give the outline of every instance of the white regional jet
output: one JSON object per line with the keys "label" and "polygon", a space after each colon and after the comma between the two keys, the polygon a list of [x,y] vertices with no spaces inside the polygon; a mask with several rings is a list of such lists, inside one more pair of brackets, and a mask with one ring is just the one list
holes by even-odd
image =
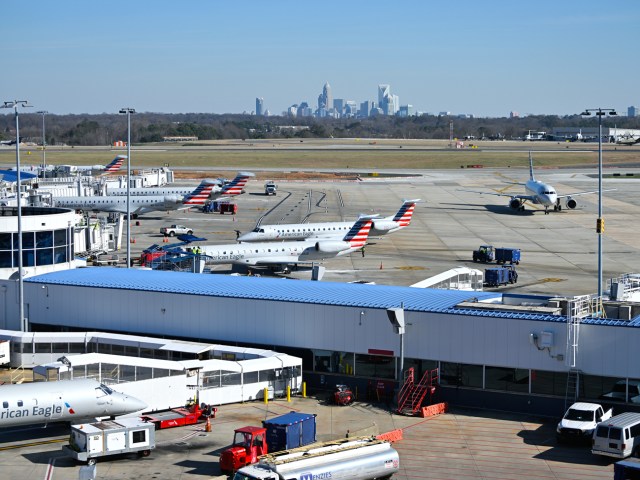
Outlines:
{"label": "white regional jet", "polygon": [[137,398],[114,391],[108,387],[94,380],[85,379],[45,382],[37,382],[25,384],[5,385],[0,386],[0,428],[23,425],[36,424],[64,421],[77,423],[102,417],[110,417],[124,415],[140,411],[146,408],[147,404]]}
{"label": "white regional jet", "polygon": [[109,164],[105,165],[82,166],[68,165],[59,165],[54,168],[61,169],[65,169],[72,173],[75,172],[80,172],[103,171],[108,173],[120,171],[124,161],[128,158],[126,155],[117,155]]}
{"label": "white regional jet", "polygon": [[[248,172],[239,172],[233,180],[226,184],[220,179],[210,179],[204,180],[209,184],[214,185],[209,198],[215,198],[222,195],[229,196],[233,196],[241,194],[249,178],[254,177],[255,174]],[[186,195],[192,192],[193,187],[171,187],[155,188],[130,188],[130,195]],[[128,193],[126,188],[107,189],[107,195],[112,196],[124,196]]]}
{"label": "white regional jet", "polygon": [[[284,240],[303,240],[309,238],[335,238],[343,235],[353,227],[354,222],[325,222],[321,223],[284,224],[274,225],[258,225],[252,231],[239,236],[237,240],[241,242],[250,242]],[[383,235],[395,232],[409,226],[415,206],[420,199],[405,200],[396,214],[385,218],[373,218],[370,235]]]}
{"label": "white regional jet", "polygon": [[[135,217],[141,214],[156,211],[164,211],[179,210],[204,205],[216,184],[204,180],[194,191],[183,197],[182,195],[130,196],[130,213]],[[78,196],[76,197],[54,197],[53,200],[56,207],[70,208],[76,210],[127,213],[127,196]]]}
{"label": "white regional jet", "polygon": [[[545,214],[549,214],[549,208],[552,206],[554,211],[562,211],[561,199],[565,199],[565,206],[569,209],[575,209],[577,205],[576,200],[572,197],[583,195],[598,193],[598,190],[592,191],[577,192],[569,194],[558,195],[555,189],[550,185],[535,179],[533,171],[533,160],[529,152],[530,174],[530,179],[525,183],[514,183],[525,187],[525,195],[469,190],[459,190],[473,193],[499,196],[510,197],[509,207],[517,211],[524,211],[526,202],[544,206]],[[602,190],[605,191],[611,191],[616,189]]]}
{"label": "white regional jet", "polygon": [[361,216],[341,239],[324,239],[297,241],[272,242],[201,246],[201,254],[207,256],[207,263],[218,264],[233,264],[253,266],[274,264],[286,266],[292,264],[315,262],[345,255],[361,249],[365,246],[372,224],[372,216]]}

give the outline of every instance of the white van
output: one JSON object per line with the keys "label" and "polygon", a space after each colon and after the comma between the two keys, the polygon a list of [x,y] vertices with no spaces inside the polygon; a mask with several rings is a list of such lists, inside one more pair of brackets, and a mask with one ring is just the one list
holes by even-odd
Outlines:
{"label": "white van", "polygon": [[633,454],[637,456],[640,454],[640,413],[627,412],[615,416],[598,424],[593,434],[592,447],[592,453],[595,454],[619,458],[624,458]]}

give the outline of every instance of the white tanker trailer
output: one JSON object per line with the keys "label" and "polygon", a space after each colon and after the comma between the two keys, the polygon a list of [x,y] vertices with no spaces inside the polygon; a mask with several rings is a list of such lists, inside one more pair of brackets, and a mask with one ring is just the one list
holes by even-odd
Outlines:
{"label": "white tanker trailer", "polygon": [[399,455],[389,442],[370,437],[355,437],[306,446],[265,455],[260,457],[258,463],[241,468],[235,474],[233,480],[362,480],[385,479],[390,477],[399,470]]}

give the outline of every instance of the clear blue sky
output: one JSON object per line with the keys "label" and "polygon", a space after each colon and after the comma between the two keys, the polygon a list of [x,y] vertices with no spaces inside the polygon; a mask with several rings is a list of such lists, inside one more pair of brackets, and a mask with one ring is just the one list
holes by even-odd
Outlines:
{"label": "clear blue sky", "polygon": [[302,0],[217,1],[213,0],[169,1],[3,0],[0,9],[0,100],[28,99],[36,108],[59,114],[115,112],[126,105],[140,111],[237,113],[255,110],[255,97],[264,97],[266,108],[277,115],[292,104],[306,101],[314,108],[325,81],[331,84],[334,97],[357,101],[377,100],[377,84],[387,83],[403,104],[411,103],[416,110],[435,113],[445,111],[486,116],[506,116],[512,110],[525,114],[570,114],[592,107],[615,108],[624,114],[629,105],[640,105],[640,2],[636,0],[609,2],[590,0],[487,1],[461,0],[456,2],[352,0],[314,2]]}

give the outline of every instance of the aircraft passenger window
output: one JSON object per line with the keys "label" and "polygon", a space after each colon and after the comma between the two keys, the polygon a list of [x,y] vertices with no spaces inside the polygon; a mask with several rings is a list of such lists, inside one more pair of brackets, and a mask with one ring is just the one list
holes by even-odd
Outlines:
{"label": "aircraft passenger window", "polygon": [[9,407],[9,403],[7,401],[3,401],[3,408],[7,408]]}
{"label": "aircraft passenger window", "polygon": [[18,400],[17,402],[17,406],[20,407],[24,406],[23,405],[23,401],[22,400]]}

